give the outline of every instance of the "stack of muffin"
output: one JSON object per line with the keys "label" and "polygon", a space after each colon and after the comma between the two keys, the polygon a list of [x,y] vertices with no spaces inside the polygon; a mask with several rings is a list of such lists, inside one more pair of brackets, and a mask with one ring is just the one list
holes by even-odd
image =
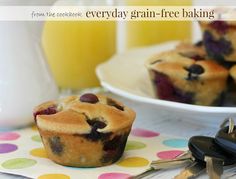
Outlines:
{"label": "stack of muffin", "polygon": [[218,106],[222,105],[224,101],[225,93],[229,90],[230,82],[229,78],[233,78],[236,82],[236,51],[233,50],[236,48],[236,22],[214,21],[209,22],[199,22],[202,30],[202,41],[194,44],[183,42],[177,45],[175,49],[160,53],[153,56],[147,60],[146,65],[150,75],[154,89],[157,98],[165,100],[191,104],[213,106]]}

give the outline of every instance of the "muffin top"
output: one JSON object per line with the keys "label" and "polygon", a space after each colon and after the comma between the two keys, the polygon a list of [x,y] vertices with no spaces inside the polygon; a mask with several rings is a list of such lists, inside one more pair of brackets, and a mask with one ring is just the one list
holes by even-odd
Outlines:
{"label": "muffin top", "polygon": [[51,131],[67,133],[78,134],[88,134],[94,129],[102,133],[114,132],[132,125],[135,118],[135,112],[131,109],[125,106],[121,103],[109,97],[101,95],[97,95],[90,93],[88,93],[81,96],[71,96],[55,101],[50,101],[37,106],[34,110],[35,121],[36,121],[38,127],[42,129]]}
{"label": "muffin top", "polygon": [[181,42],[177,45],[175,50],[179,52],[179,54],[183,54],[181,55],[191,58],[195,60],[201,60],[205,59],[207,55],[204,47],[202,41],[196,42],[198,43],[193,44],[187,41],[182,41],[184,42]]}
{"label": "muffin top", "polygon": [[188,80],[205,79],[215,79],[226,78],[228,75],[228,71],[223,67],[219,65],[215,62],[212,60],[196,60],[191,57],[186,56],[179,52],[175,50],[170,51],[164,52],[154,56],[147,60],[146,65],[147,68],[167,75],[176,78],[184,79]]}

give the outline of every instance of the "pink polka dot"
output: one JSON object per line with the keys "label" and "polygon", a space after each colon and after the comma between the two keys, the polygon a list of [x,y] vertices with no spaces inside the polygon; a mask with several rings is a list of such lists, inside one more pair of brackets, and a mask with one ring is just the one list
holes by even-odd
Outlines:
{"label": "pink polka dot", "polygon": [[160,133],[156,132],[143,129],[137,128],[135,130],[134,128],[131,132],[132,135],[139,137],[155,137],[160,135]]}
{"label": "pink polka dot", "polygon": [[183,154],[184,151],[176,150],[168,150],[170,151],[165,151],[159,152],[157,153],[157,157],[159,157],[161,159],[173,159],[182,154]]}
{"label": "pink polka dot", "polygon": [[21,136],[17,133],[13,132],[3,132],[5,133],[0,133],[0,140],[15,140],[19,138]]}
{"label": "pink polka dot", "polygon": [[123,173],[103,173],[105,174],[101,174],[98,178],[99,179],[129,179],[127,178],[131,177],[131,175]]}

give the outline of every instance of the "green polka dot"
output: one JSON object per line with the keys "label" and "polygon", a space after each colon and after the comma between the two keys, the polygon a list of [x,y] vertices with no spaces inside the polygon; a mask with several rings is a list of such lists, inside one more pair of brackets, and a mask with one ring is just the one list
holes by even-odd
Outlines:
{"label": "green polka dot", "polygon": [[6,162],[2,163],[2,167],[8,169],[18,169],[27,168],[32,166],[36,164],[37,162],[35,160],[24,158],[14,158],[16,159],[12,159],[5,161]]}
{"label": "green polka dot", "polygon": [[31,137],[32,140],[37,142],[41,142],[42,141],[40,136],[39,135],[35,135]]}
{"label": "green polka dot", "polygon": [[146,144],[142,143],[143,142],[133,141],[128,141],[125,148],[126,152],[128,150],[134,150],[141,149],[146,147]]}

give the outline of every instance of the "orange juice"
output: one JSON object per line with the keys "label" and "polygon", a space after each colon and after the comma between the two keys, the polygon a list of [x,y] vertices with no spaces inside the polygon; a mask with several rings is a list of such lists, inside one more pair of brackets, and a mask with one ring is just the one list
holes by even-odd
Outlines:
{"label": "orange juice", "polygon": [[[191,38],[191,22],[185,21],[140,21],[138,22],[132,21],[128,22],[127,23],[126,31],[127,39],[126,45],[128,49],[129,48],[136,46],[141,46],[153,44],[162,42],[170,40],[190,40]],[[190,6],[191,4],[191,0],[135,0],[126,0],[126,4],[128,5],[137,6]]]}
{"label": "orange juice", "polygon": [[95,74],[95,67],[100,63],[108,59],[115,53],[116,49],[116,22],[94,21],[72,21],[54,22],[50,21],[45,23],[42,40],[44,50],[53,74],[58,85],[58,86],[62,88],[79,89],[91,87],[98,86],[99,84],[98,80]]}

